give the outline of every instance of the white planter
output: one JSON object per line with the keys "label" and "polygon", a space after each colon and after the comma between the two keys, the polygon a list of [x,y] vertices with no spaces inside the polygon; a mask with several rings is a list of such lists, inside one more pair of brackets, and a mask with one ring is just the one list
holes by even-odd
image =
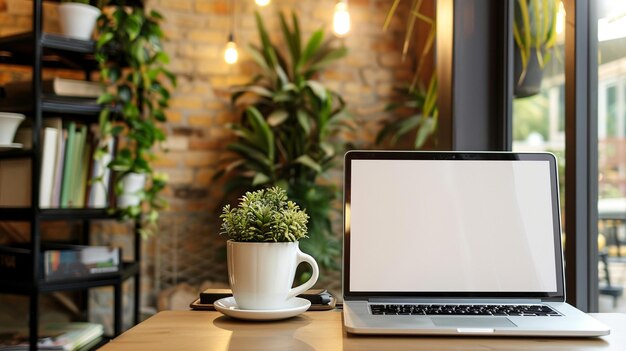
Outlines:
{"label": "white planter", "polygon": [[[300,251],[298,242],[265,243],[247,242],[237,242],[230,240],[227,243],[227,261],[230,285],[237,305],[240,309],[259,310],[271,310],[284,308],[289,300],[309,289],[315,284],[319,275],[319,269],[313,257]],[[312,268],[312,274],[310,279],[302,285],[292,288],[295,276],[296,268],[300,262],[307,262]]]}
{"label": "white planter", "polygon": [[0,145],[5,145],[10,144],[13,142],[15,135],[17,129],[20,124],[25,118],[23,114],[0,112]]}
{"label": "white planter", "polygon": [[61,31],[63,35],[77,39],[87,40],[91,39],[93,30],[97,19],[101,12],[98,8],[90,5],[78,3],[63,3],[59,5],[58,12]]}
{"label": "white planter", "polygon": [[121,194],[117,198],[117,207],[122,209],[127,207],[139,205],[141,199],[139,194],[144,188],[146,180],[146,173],[129,173],[123,177],[121,181],[123,190]]}

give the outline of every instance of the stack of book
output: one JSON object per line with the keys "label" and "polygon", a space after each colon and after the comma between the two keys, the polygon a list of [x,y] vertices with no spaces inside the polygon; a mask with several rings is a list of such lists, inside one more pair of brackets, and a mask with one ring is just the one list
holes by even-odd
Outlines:
{"label": "stack of book", "polygon": [[[66,97],[68,101],[81,101],[75,98],[90,99],[94,99],[99,97],[105,88],[98,82],[86,81],[54,77],[56,78],[43,80],[41,85],[42,93],[47,96],[54,97]],[[5,107],[18,108],[22,104],[30,105],[32,102],[32,81],[9,82],[1,88],[0,95],[0,106]]]}
{"label": "stack of book", "polygon": [[[102,246],[86,246],[59,244],[43,244],[43,267],[42,272],[45,281],[58,281],[92,277],[119,272],[122,266],[121,249]],[[0,278],[26,279],[32,271],[32,261],[30,257],[30,250],[23,245],[16,244],[11,246],[0,245]]]}
{"label": "stack of book", "polygon": [[[103,328],[100,324],[84,322],[71,322],[69,323],[51,323],[43,325],[40,329],[38,344],[37,346],[39,350],[59,350],[70,351],[82,349],[88,349],[94,346],[100,341],[103,334]],[[10,332],[4,332],[0,333],[0,351],[14,351],[29,350],[28,334],[22,331]]]}
{"label": "stack of book", "polygon": [[[97,133],[86,124],[74,122],[65,122],[60,118],[46,118],[42,134],[42,150],[39,204],[41,208],[101,208],[108,207],[110,173],[107,166],[112,158],[114,146],[112,140],[108,146],[109,152],[99,160],[95,160],[92,156],[98,141],[94,137]],[[0,162],[0,194],[7,194],[11,196],[0,195],[0,206],[30,206],[30,181],[31,165],[29,159],[21,159]],[[97,82],[89,82],[77,80],[56,78],[43,81],[43,92],[59,98],[93,103],[102,92],[102,86]],[[5,85],[0,98],[0,106],[15,106],[25,99],[32,104],[32,82],[18,82]],[[18,132],[25,149],[32,145],[32,130],[24,128]],[[90,182],[95,178],[100,178],[100,182]],[[92,124],[92,128],[98,127]]]}
{"label": "stack of book", "polygon": [[[97,146],[93,130],[89,130],[86,125],[72,122],[63,125],[61,119],[48,119],[44,128],[42,144],[43,148],[40,183],[40,196],[39,203],[41,208],[99,208],[108,207],[110,172],[107,166],[112,158],[114,146],[112,140],[108,146],[109,152],[99,160],[93,158],[94,151]],[[101,179],[101,181],[91,182],[95,178]]]}
{"label": "stack of book", "polygon": [[43,261],[44,265],[44,276],[46,281],[51,281],[64,280],[118,272],[121,266],[121,253],[119,248],[112,248],[100,246],[76,246],[69,248],[44,251]]}

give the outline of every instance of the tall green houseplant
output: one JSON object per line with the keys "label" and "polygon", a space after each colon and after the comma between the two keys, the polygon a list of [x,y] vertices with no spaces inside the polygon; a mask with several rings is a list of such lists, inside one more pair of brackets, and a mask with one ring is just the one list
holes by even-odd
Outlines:
{"label": "tall green houseplant", "polygon": [[257,12],[256,21],[261,46],[251,46],[249,51],[260,72],[249,84],[235,89],[232,96],[233,105],[246,109],[241,121],[229,126],[238,139],[227,147],[232,152],[225,162],[221,173],[231,173],[226,189],[239,192],[271,186],[279,186],[287,190],[290,197],[310,214],[309,229],[310,239],[303,243],[303,249],[315,257],[320,265],[327,268],[336,268],[336,261],[340,253],[340,243],[331,230],[330,212],[332,208],[332,201],[339,196],[334,186],[320,184],[317,180],[333,166],[338,152],[343,146],[333,141],[333,136],[343,127],[348,116],[343,99],[316,79],[324,68],[347,54],[347,48],[334,46],[334,38],[325,39],[321,29],[314,32],[306,41],[301,38],[300,27],[297,16],[292,13],[290,23],[284,14],[279,14],[285,48],[271,41],[262,18]]}
{"label": "tall green houseplant", "polygon": [[[417,65],[412,81],[401,87],[396,88],[396,100],[386,106],[386,112],[394,112],[394,117],[387,121],[377,135],[376,144],[382,144],[386,142],[393,147],[398,141],[408,135],[414,134],[412,145],[415,149],[422,148],[430,136],[436,131],[438,119],[437,96],[437,78],[436,71],[433,71],[426,88],[420,83],[420,76],[425,62],[432,53],[436,30],[435,20],[423,13],[424,0],[411,0],[410,11],[406,14],[405,29],[402,53],[402,59],[406,60],[418,20],[430,26],[423,45],[417,49]],[[399,12],[398,8],[402,0],[394,0],[388,12],[383,27],[384,31],[388,28],[394,16]]]}
{"label": "tall green houseplant", "polygon": [[108,166],[115,173],[115,191],[118,196],[123,192],[122,186],[124,177],[130,174],[143,174],[146,178],[145,186],[136,193],[140,200],[139,204],[116,209],[122,219],[136,219],[142,222],[142,234],[148,234],[155,229],[158,213],[166,204],[158,194],[166,185],[166,177],[154,171],[151,164],[155,157],[154,150],[155,146],[167,139],[162,127],[166,120],[164,109],[168,107],[170,96],[169,88],[175,86],[175,76],[165,68],[169,59],[162,46],[163,33],[159,25],[163,18],[157,11],[147,13],[145,9],[140,7],[128,8],[120,1],[111,14],[102,14],[98,21],[99,38],[97,42],[96,60],[99,64],[101,80],[108,90],[100,96],[98,103],[104,105],[99,119],[101,136],[101,144],[94,157],[99,158],[108,152],[109,140],[113,137],[117,142],[117,151]]}

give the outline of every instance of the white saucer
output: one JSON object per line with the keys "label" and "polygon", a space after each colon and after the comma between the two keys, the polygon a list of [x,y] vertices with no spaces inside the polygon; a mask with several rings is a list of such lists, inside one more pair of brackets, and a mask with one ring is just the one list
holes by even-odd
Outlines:
{"label": "white saucer", "polygon": [[10,150],[15,149],[19,149],[23,147],[24,146],[20,143],[12,143],[10,144],[0,144],[0,151]]}
{"label": "white saucer", "polygon": [[264,321],[284,319],[292,317],[304,312],[310,307],[311,303],[310,301],[302,298],[296,297],[290,301],[289,305],[286,308],[274,310],[247,310],[239,309],[234,298],[235,297],[225,297],[214,302],[215,309],[227,316],[247,320],[266,320]]}

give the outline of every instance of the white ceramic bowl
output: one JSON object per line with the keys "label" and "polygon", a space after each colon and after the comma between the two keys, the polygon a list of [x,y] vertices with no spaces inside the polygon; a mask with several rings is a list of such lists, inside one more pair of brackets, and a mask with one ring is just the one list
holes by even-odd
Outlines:
{"label": "white ceramic bowl", "polygon": [[25,116],[21,114],[15,113],[0,112],[0,145],[7,145],[12,143],[17,129],[20,124],[25,118]]}

